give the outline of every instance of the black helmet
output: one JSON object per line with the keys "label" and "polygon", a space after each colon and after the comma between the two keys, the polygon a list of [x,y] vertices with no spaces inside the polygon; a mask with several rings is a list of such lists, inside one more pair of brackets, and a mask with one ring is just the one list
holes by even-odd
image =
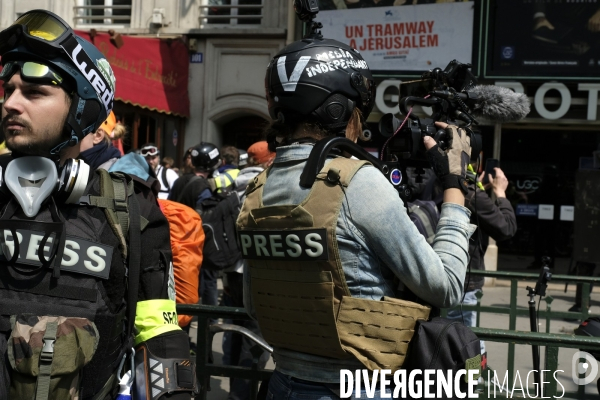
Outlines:
{"label": "black helmet", "polygon": [[345,128],[354,108],[357,106],[366,120],[373,107],[375,98],[375,85],[367,64],[358,51],[338,41],[316,37],[309,37],[291,44],[278,53],[268,65],[265,79],[266,95],[270,116],[274,119],[292,119],[299,116],[305,119],[312,119],[330,131],[339,131]]}
{"label": "black helmet", "polygon": [[[66,140],[50,151],[56,155],[63,147],[75,145],[88,134],[95,131],[106,119],[112,110],[115,90],[115,78],[110,65],[103,54],[92,44],[75,34],[70,26],[57,15],[45,10],[33,10],[24,14],[8,28],[0,32],[0,50],[1,62],[4,68],[1,78],[8,81],[17,68],[21,68],[21,75],[25,74],[22,62],[32,62],[47,66],[50,70],[50,74],[55,73],[67,91],[73,93],[71,107],[64,128]],[[27,76],[31,79],[43,79],[43,77]],[[35,72],[44,72],[45,70],[38,68]]]}
{"label": "black helmet", "polygon": [[207,170],[213,170],[218,167],[221,160],[220,155],[219,149],[215,145],[211,143],[202,142],[190,151],[192,165],[197,168],[203,168]]}

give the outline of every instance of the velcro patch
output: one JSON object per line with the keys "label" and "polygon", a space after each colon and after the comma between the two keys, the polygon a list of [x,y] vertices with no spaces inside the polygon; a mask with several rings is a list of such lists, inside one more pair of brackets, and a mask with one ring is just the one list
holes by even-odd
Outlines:
{"label": "velcro patch", "polygon": [[300,261],[328,260],[327,233],[326,229],[307,229],[305,230],[284,230],[270,231],[262,230],[258,231],[254,230],[245,230],[239,231],[239,241],[244,259],[258,259],[277,260]]}
{"label": "velcro patch", "polygon": [[[60,270],[89,275],[103,279],[108,279],[112,260],[113,247],[72,236],[66,235],[65,246]],[[19,256],[16,263],[37,266],[43,265],[38,258],[38,249],[43,239],[44,234],[40,232],[24,230],[16,230],[19,247]],[[14,253],[15,242],[12,234],[10,230],[4,230],[1,242],[0,262],[5,262],[9,260]],[[43,253],[46,258],[50,257],[53,241],[53,237],[49,237],[44,247]]]}

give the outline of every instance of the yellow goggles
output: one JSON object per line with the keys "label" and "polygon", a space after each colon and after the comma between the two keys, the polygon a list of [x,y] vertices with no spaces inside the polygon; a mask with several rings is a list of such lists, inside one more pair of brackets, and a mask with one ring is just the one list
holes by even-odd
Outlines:
{"label": "yellow goggles", "polygon": [[45,12],[34,12],[24,14],[11,25],[21,25],[27,27],[28,33],[29,35],[51,42],[55,41],[65,33],[69,29],[62,24],[59,20],[52,15]]}
{"label": "yellow goggles", "polygon": [[19,18],[9,27],[0,33],[0,55],[4,55],[7,51],[11,50],[23,43],[32,51],[45,57],[54,57],[64,52],[60,44],[68,37],[74,36],[74,32],[65,21],[56,15],[46,10],[33,10],[24,14]]}

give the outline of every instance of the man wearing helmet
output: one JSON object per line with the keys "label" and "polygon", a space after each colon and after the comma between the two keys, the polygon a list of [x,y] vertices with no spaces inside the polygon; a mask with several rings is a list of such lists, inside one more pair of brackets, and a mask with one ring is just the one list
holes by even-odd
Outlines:
{"label": "man wearing helmet", "polygon": [[211,191],[211,186],[208,180],[216,168],[220,165],[221,161],[219,150],[214,144],[203,142],[189,150],[190,162],[192,166],[193,172],[184,175],[175,182],[169,200],[177,201],[194,209],[196,208],[201,196],[210,197]]}
{"label": "man wearing helmet", "polygon": [[364,161],[330,156],[311,187],[301,187],[300,178],[315,142],[320,139],[343,135],[355,142],[374,104],[375,89],[370,70],[359,53],[348,46],[313,33],[305,39],[291,44],[276,55],[267,68],[265,83],[269,111],[273,120],[266,138],[277,153],[272,167],[248,185],[247,196],[238,219],[240,246],[249,266],[245,273],[245,292],[251,293],[251,301],[245,304],[250,314],[256,316],[265,339],[273,345],[276,370],[270,382],[268,398],[281,399],[299,395],[308,398],[338,398],[340,369],[397,369],[401,367],[416,319],[427,319],[430,307],[397,299],[397,279],[432,307],[450,307],[460,302],[468,256],[468,240],[474,229],[469,224],[469,212],[464,206],[464,175],[470,152],[469,140],[464,131],[442,124],[453,136],[453,149],[443,152],[429,136],[424,142],[436,172],[444,184],[444,202],[433,247],[429,246],[410,220],[397,192],[379,171]]}
{"label": "man wearing helmet", "polygon": [[[127,395],[132,388],[137,398],[168,399],[188,399],[195,388],[194,364],[190,362],[187,338],[178,326],[174,297],[168,224],[157,205],[150,184],[124,174],[110,174],[104,170],[93,171],[78,158],[82,138],[95,132],[111,111],[114,97],[115,79],[109,64],[99,50],[75,34],[61,18],[45,10],[34,10],[24,14],[10,27],[0,33],[0,53],[3,67],[0,78],[3,82],[2,130],[12,154],[0,157],[0,213],[3,250],[0,254],[0,356],[12,362],[0,364],[0,380],[9,375],[11,382],[0,382],[0,398],[113,399],[121,392]],[[133,385],[125,374],[133,363],[134,346],[137,378]],[[156,373],[156,379],[146,375],[149,369]]]}

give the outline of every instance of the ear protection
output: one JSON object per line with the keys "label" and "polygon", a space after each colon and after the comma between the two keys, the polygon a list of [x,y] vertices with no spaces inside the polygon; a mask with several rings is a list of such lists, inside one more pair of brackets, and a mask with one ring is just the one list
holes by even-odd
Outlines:
{"label": "ear protection", "polygon": [[37,215],[43,203],[52,195],[58,203],[77,204],[85,189],[89,178],[90,168],[83,160],[75,159],[68,159],[58,172],[55,162],[47,158],[34,156],[26,156],[14,159],[9,162],[4,173],[3,186],[7,187],[19,203],[26,216],[31,217]]}

